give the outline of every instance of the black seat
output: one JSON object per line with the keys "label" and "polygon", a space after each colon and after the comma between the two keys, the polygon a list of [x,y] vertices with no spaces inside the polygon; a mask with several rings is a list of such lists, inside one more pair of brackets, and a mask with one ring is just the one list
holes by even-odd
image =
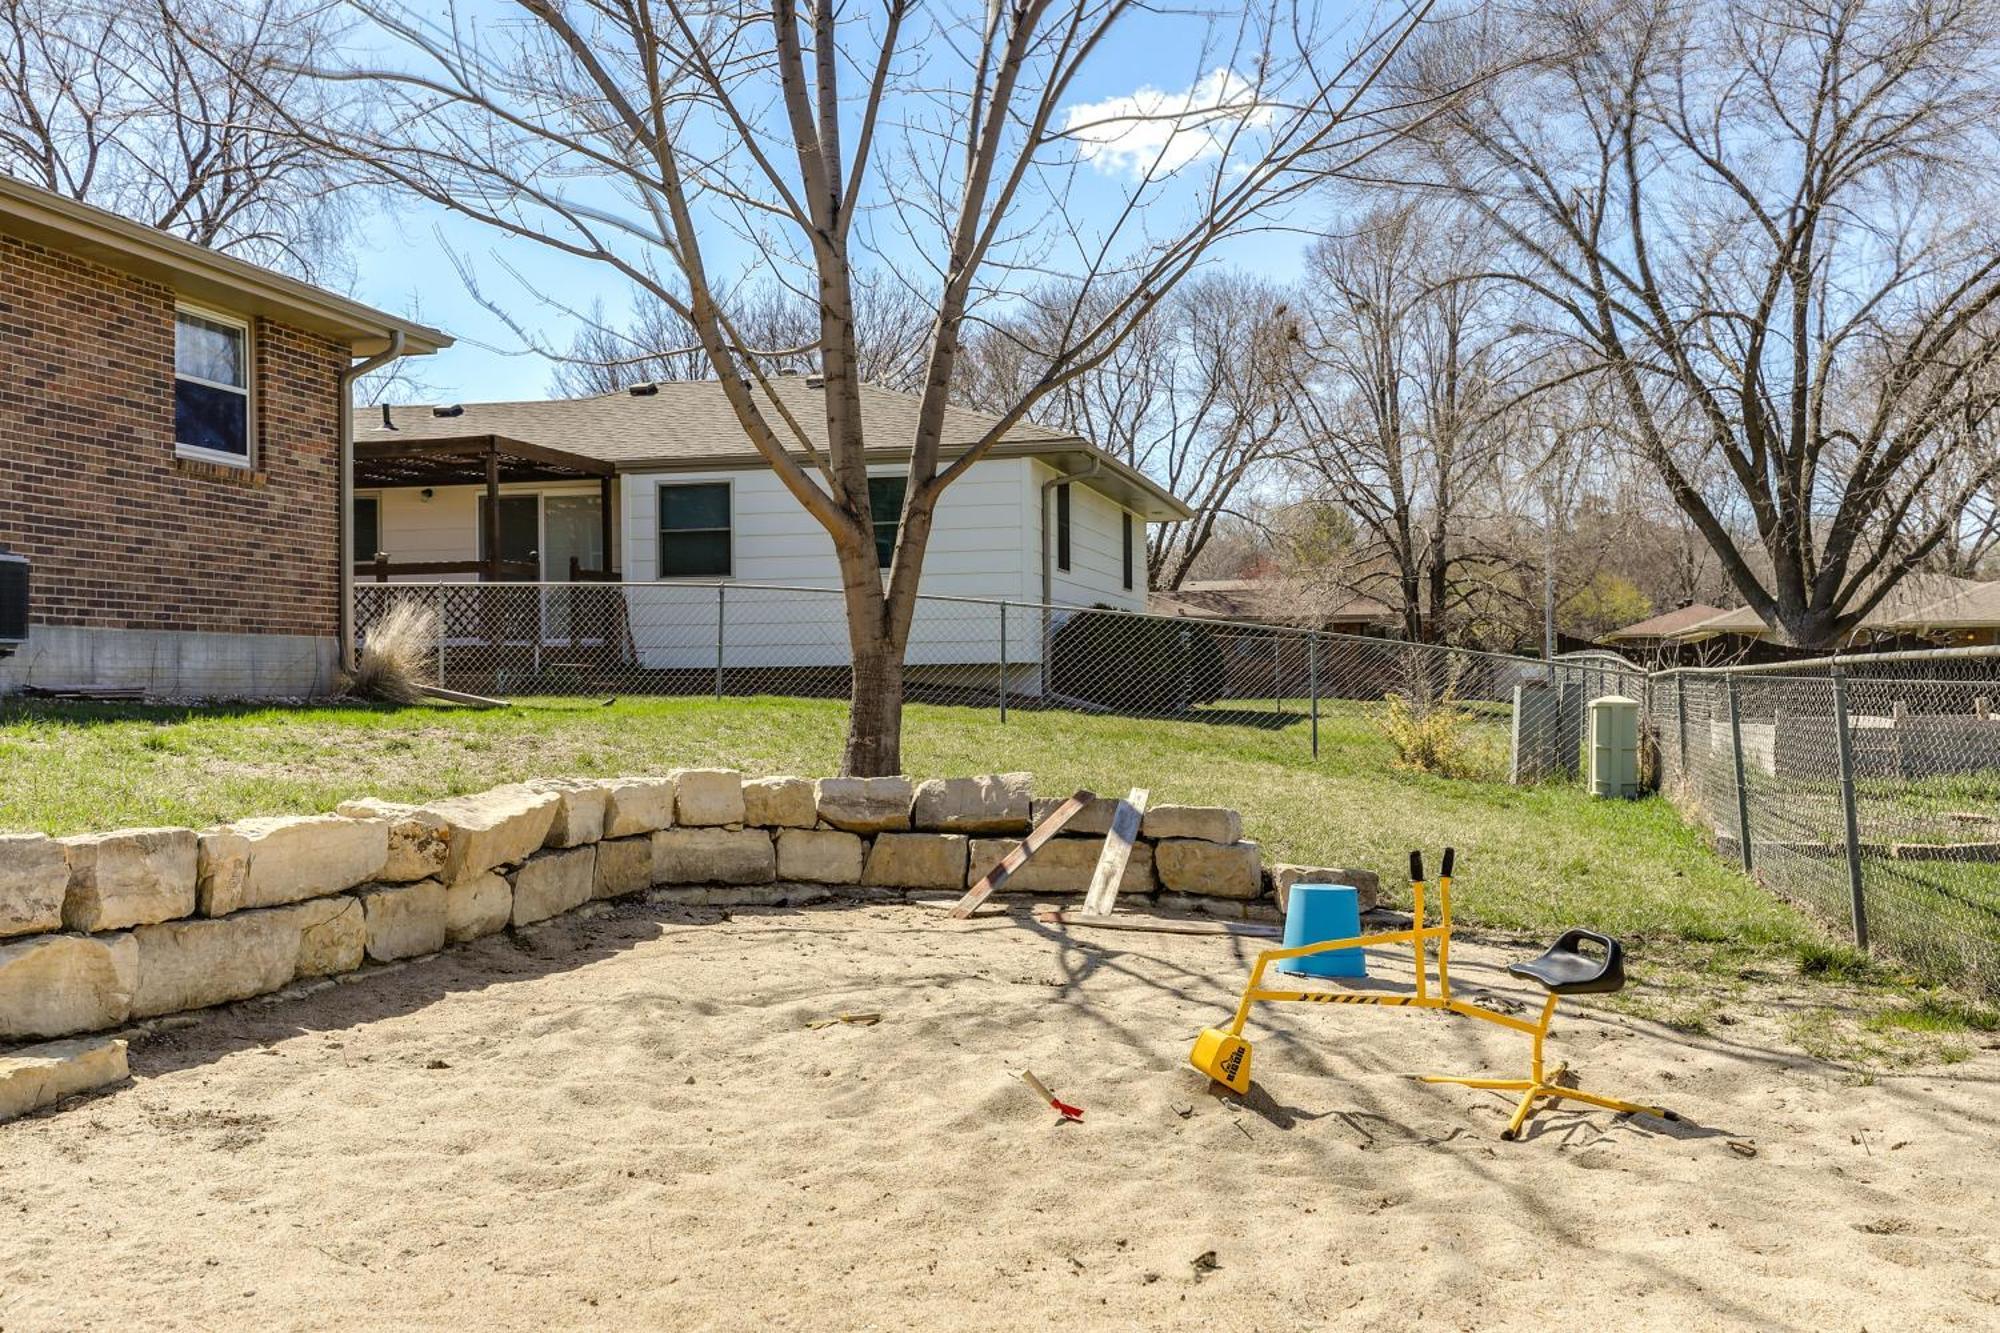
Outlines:
{"label": "black seat", "polygon": [[[1582,929],[1571,929],[1539,957],[1509,965],[1508,974],[1538,982],[1549,992],[1560,995],[1612,993],[1621,990],[1625,982],[1622,947],[1618,941],[1606,935]],[[1585,940],[1594,942],[1604,949],[1603,957],[1592,957],[1579,952],[1576,946]]]}

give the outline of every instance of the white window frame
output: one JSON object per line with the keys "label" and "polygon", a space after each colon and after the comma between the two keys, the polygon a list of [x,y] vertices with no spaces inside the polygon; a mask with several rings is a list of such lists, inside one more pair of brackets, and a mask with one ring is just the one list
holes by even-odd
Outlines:
{"label": "white window frame", "polygon": [[[242,394],[245,402],[245,453],[240,455],[183,444],[175,434],[174,451],[177,457],[247,470],[255,468],[257,452],[257,416],[254,389],[255,348],[254,333],[251,323],[240,316],[187,302],[175,301],[176,356],[172,376],[176,382],[183,380],[215,389]],[[243,386],[228,385],[181,373],[177,367],[178,316],[183,313],[240,330],[243,338]]]}
{"label": "white window frame", "polygon": [[[655,505],[652,524],[655,546],[653,566],[657,582],[705,583],[735,580],[736,544],[734,478],[696,480],[662,481],[655,483]],[[728,502],[728,571],[722,575],[667,575],[662,570],[664,543],[660,540],[663,530],[661,526],[664,508],[662,492],[675,488],[719,486],[726,487]],[[715,529],[696,529],[691,531],[711,531]]]}

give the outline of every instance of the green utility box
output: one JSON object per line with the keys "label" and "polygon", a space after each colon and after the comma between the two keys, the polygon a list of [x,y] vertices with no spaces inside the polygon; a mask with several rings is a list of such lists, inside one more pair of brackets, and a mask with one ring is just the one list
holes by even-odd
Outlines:
{"label": "green utility box", "polygon": [[1592,700],[1587,707],[1587,728],[1589,755],[1589,792],[1594,798],[1635,798],[1640,795],[1639,774],[1639,702],[1621,695],[1608,695]]}

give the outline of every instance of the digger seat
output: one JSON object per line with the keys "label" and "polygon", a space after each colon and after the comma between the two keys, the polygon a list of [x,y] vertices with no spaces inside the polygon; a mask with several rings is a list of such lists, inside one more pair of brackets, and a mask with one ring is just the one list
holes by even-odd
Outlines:
{"label": "digger seat", "polygon": [[[1601,994],[1620,991],[1625,983],[1622,945],[1613,937],[1578,928],[1569,930],[1543,954],[1535,958],[1509,965],[1508,974],[1537,982],[1549,992],[1558,995]],[[1585,941],[1594,942],[1604,950],[1602,957],[1593,957],[1578,951],[1577,945]]]}

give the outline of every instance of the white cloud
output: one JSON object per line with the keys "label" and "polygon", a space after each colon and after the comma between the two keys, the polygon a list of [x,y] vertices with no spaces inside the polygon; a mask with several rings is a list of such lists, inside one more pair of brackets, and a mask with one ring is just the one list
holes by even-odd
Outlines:
{"label": "white cloud", "polygon": [[1251,83],[1228,68],[1218,68],[1177,93],[1142,85],[1130,95],[1069,107],[1066,116],[1064,136],[1077,143],[1082,157],[1105,174],[1162,175],[1205,160],[1221,157],[1240,130],[1267,127],[1275,117],[1272,107],[1259,103]]}

